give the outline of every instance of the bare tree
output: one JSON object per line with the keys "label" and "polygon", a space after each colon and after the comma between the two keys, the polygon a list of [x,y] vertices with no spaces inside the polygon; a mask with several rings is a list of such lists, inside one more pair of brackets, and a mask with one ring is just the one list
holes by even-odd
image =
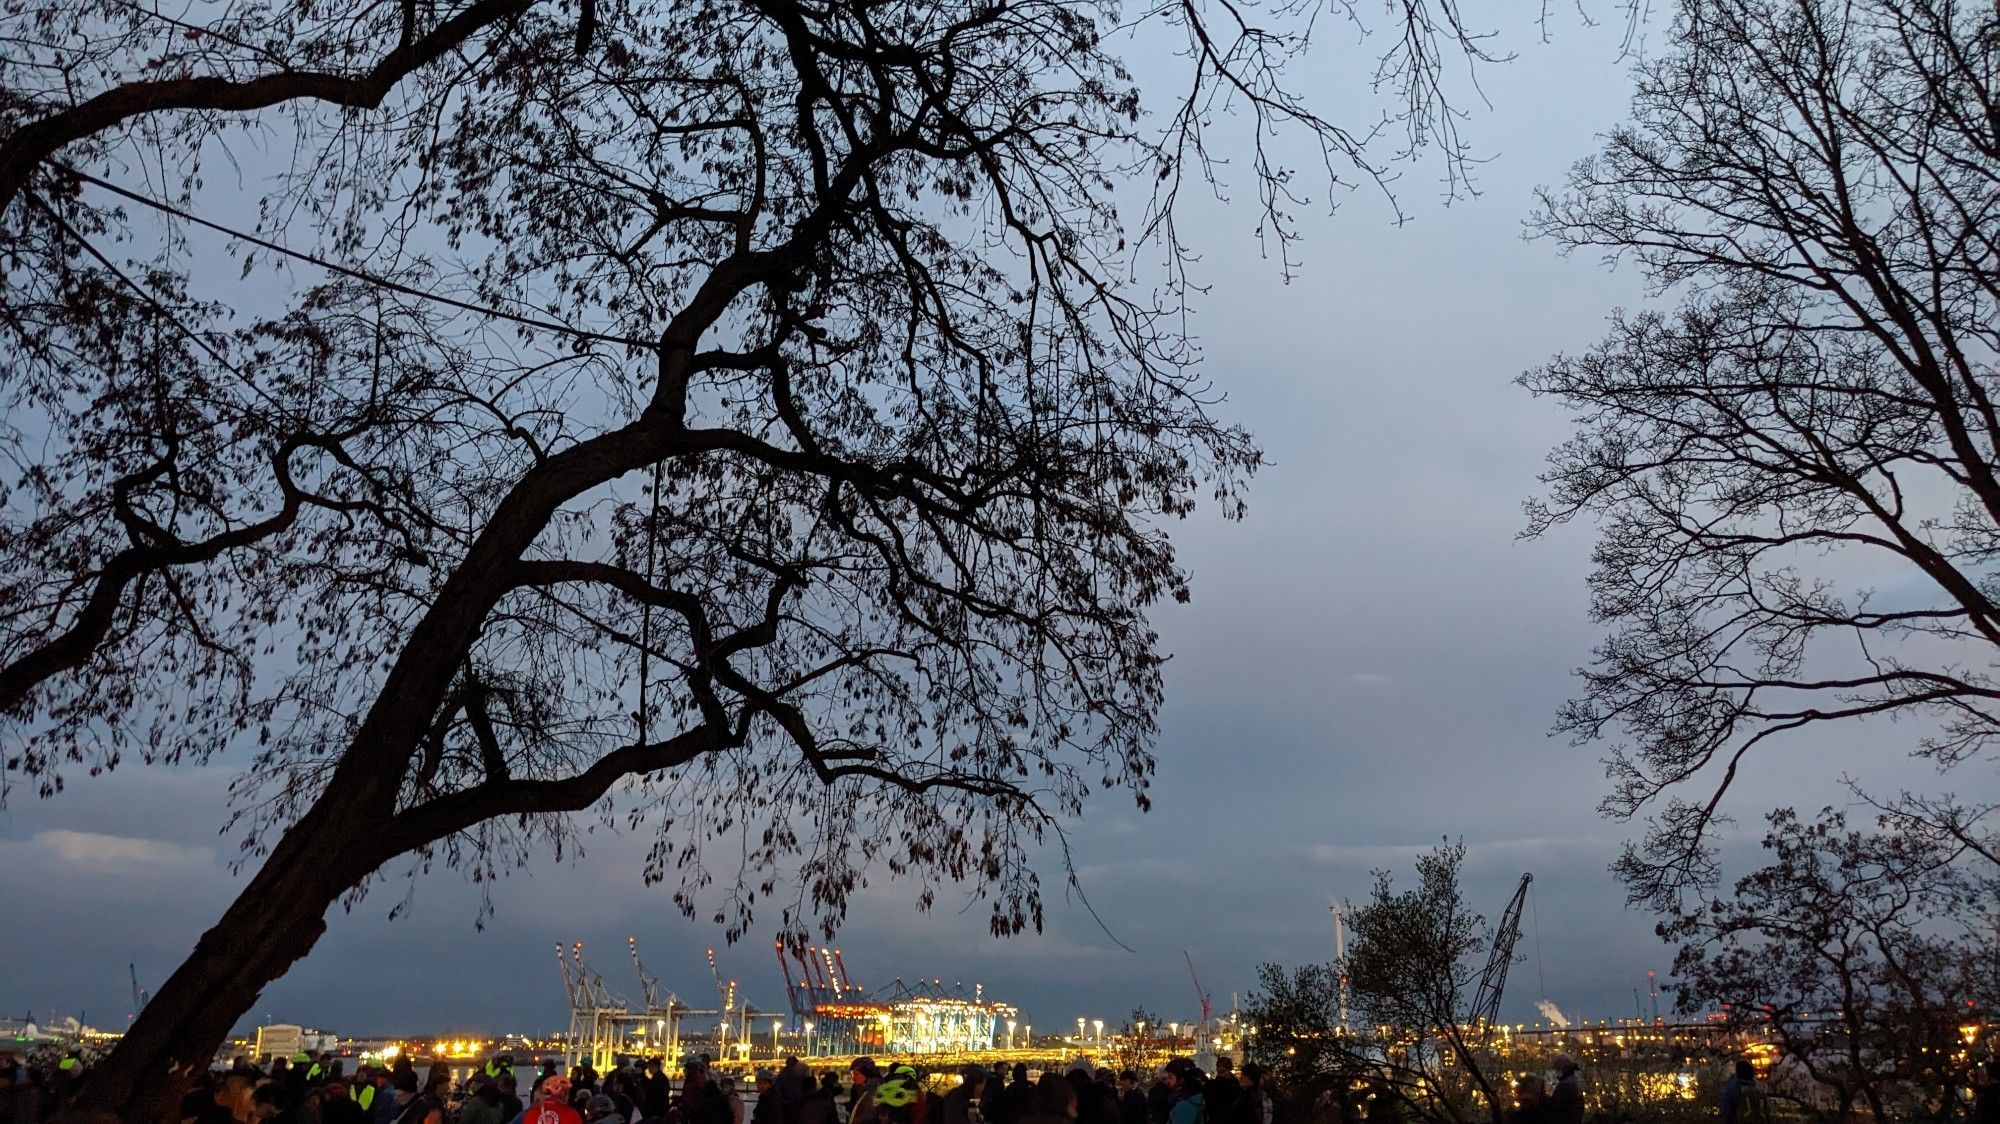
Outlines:
{"label": "bare tree", "polygon": [[1946,833],[1910,830],[1891,817],[1872,833],[1850,829],[1843,814],[1826,810],[1810,822],[1786,808],[1771,814],[1764,844],[1770,862],[1738,879],[1729,898],[1684,911],[1660,926],[1661,936],[1679,945],[1675,973],[1680,1010],[1690,1014],[1720,1011],[1733,1023],[1769,1035],[1785,1048],[1787,1062],[1772,1086],[1828,1119],[1951,1119],[1963,1114],[1962,1092],[1975,1086],[1976,1064],[1958,1030],[1967,1017],[2000,1002],[2000,943],[1995,940],[2000,877],[1974,847]]}
{"label": "bare tree", "polygon": [[1716,875],[1710,829],[1743,756],[1770,739],[1873,716],[1923,718],[1919,752],[1945,768],[1991,755],[2000,726],[1993,670],[2000,629],[1992,563],[2000,544],[2000,412],[1993,403],[2000,332],[2000,58],[1992,5],[1951,0],[1685,0],[1671,29],[1672,48],[1640,67],[1632,120],[1543,199],[1531,227],[1564,247],[1637,263],[1662,299],[1677,307],[1615,315],[1609,337],[1586,353],[1559,357],[1521,380],[1577,412],[1576,435],[1550,458],[1547,500],[1531,505],[1530,535],[1584,514],[1599,520],[1591,611],[1610,628],[1559,726],[1580,740],[1625,736],[1613,754],[1607,811],[1622,818],[1652,809],[1651,827],[1619,864],[1634,898],[1671,908],[1682,890]]}
{"label": "bare tree", "polygon": [[[124,0],[10,7],[0,90],[6,494],[0,529],[0,706],[8,739],[3,783],[54,794],[74,771],[250,754],[235,795],[248,884],[83,1086],[76,1113],[156,1120],[263,987],[314,946],[331,903],[359,895],[395,860],[495,879],[536,850],[573,851],[582,814],[657,832],[645,877],[677,882],[676,903],[740,936],[763,906],[788,938],[836,925],[871,869],[914,879],[923,906],[949,881],[988,901],[997,934],[1041,923],[1034,847],[1098,791],[1124,789],[1145,806],[1162,663],[1148,609],[1189,592],[1165,532],[1205,492],[1227,514],[1260,456],[1245,434],[1216,420],[1181,320],[1192,292],[1172,205],[1226,155],[1221,119],[1244,117],[1269,236],[1289,244],[1301,184],[1262,144],[1287,126],[1340,178],[1388,179],[1364,145],[1386,123],[1458,160],[1436,70],[1447,53],[1478,49],[1453,5],[1412,2],[1385,74],[1411,91],[1399,110],[1351,131],[1315,113],[1282,85],[1317,13],[1186,1],[1143,10],[1140,33],[1183,45],[1189,74],[1158,131],[1108,35],[1128,25],[1110,7],[1039,0],[966,3],[691,3],[239,4],[195,20]],[[1165,258],[1157,283],[1138,280],[1142,253]]]}

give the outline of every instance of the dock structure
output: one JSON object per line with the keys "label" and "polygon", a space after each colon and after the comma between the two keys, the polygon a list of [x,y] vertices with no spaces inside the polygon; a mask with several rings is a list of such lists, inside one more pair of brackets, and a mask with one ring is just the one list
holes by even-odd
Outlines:
{"label": "dock structure", "polygon": [[1002,1048],[1002,1028],[1006,1026],[1006,1046],[1012,1047],[1012,1022],[1019,1013],[1015,1006],[985,997],[983,985],[945,984],[938,978],[907,984],[901,977],[871,991],[855,982],[848,973],[842,950],[776,943],[773,948],[785,982],[789,1004],[797,1026],[804,1030],[809,1054],[848,1053],[921,1056],[980,1053]]}
{"label": "dock structure", "polygon": [[747,1060],[751,1054],[754,1026],[763,1019],[784,1017],[780,1012],[762,1010],[740,997],[734,980],[724,982],[715,970],[714,951],[709,951],[711,972],[716,974],[717,1005],[694,1007],[666,988],[643,964],[635,936],[630,936],[628,949],[640,991],[640,1001],[634,1002],[614,990],[584,961],[582,941],[566,947],[557,942],[556,951],[570,1013],[564,1056],[567,1067],[586,1062],[602,1073],[612,1067],[619,1056],[644,1055],[662,1057],[673,1063],[697,1047],[718,1060]]}
{"label": "dock structure", "polygon": [[671,1062],[702,1052],[721,1063],[736,1063],[788,1051],[807,1056],[865,1053],[889,1056],[989,1055],[1015,1047],[1017,1007],[985,996],[983,985],[945,984],[940,977],[908,983],[901,978],[871,990],[852,980],[840,949],[775,945],[788,999],[788,1010],[761,1009],[745,1000],[736,980],[725,978],[708,950],[716,1004],[697,1007],[683,1001],[645,967],[635,937],[628,937],[628,950],[640,992],[636,1001],[616,991],[585,961],[583,943],[555,945],[570,1015],[564,1050],[566,1065],[586,1063],[603,1072],[621,1056],[660,1056]]}

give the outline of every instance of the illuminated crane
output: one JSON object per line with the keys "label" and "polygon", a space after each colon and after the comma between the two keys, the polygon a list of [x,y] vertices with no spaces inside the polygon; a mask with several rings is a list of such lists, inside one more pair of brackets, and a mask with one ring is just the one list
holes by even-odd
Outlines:
{"label": "illuminated crane", "polygon": [[727,1057],[729,1034],[732,1023],[736,1016],[736,1006],[735,997],[736,981],[732,980],[725,982],[719,973],[714,948],[708,948],[707,958],[720,1005],[721,1022],[718,1043],[718,1057]]}

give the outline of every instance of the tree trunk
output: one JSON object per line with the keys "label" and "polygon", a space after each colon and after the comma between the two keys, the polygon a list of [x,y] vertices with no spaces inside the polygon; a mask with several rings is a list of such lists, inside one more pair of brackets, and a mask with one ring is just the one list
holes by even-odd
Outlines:
{"label": "tree trunk", "polygon": [[59,1118],[66,1124],[174,1122],[189,1081],[206,1071],[235,1023],[252,1008],[264,988],[312,948],[326,929],[324,915],[339,896],[378,864],[367,823],[353,814],[335,815],[326,795],[286,834],[256,875],[151,999],[110,1054],[87,1074],[77,1094]]}

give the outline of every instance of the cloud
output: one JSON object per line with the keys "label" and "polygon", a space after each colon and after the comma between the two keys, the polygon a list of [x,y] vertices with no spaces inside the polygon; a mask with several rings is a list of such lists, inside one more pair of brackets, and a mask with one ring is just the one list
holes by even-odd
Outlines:
{"label": "cloud", "polygon": [[[1614,854],[1618,843],[1612,837],[1579,836],[1575,837],[1532,837],[1467,841],[1467,867],[1483,866],[1503,859],[1512,861],[1557,858],[1587,857],[1594,860]],[[1308,844],[1291,847],[1291,853],[1309,868],[1349,868],[1356,867],[1397,869],[1409,866],[1415,858],[1437,844],[1440,840],[1419,842],[1355,845]]]}
{"label": "cloud", "polygon": [[37,832],[27,845],[48,860],[98,873],[124,873],[157,872],[163,869],[205,869],[213,866],[216,854],[212,848],[188,846],[163,840],[59,829]]}
{"label": "cloud", "polygon": [[1346,681],[1357,685],[1373,687],[1391,685],[1395,681],[1392,675],[1379,673],[1358,673],[1346,675]]}

